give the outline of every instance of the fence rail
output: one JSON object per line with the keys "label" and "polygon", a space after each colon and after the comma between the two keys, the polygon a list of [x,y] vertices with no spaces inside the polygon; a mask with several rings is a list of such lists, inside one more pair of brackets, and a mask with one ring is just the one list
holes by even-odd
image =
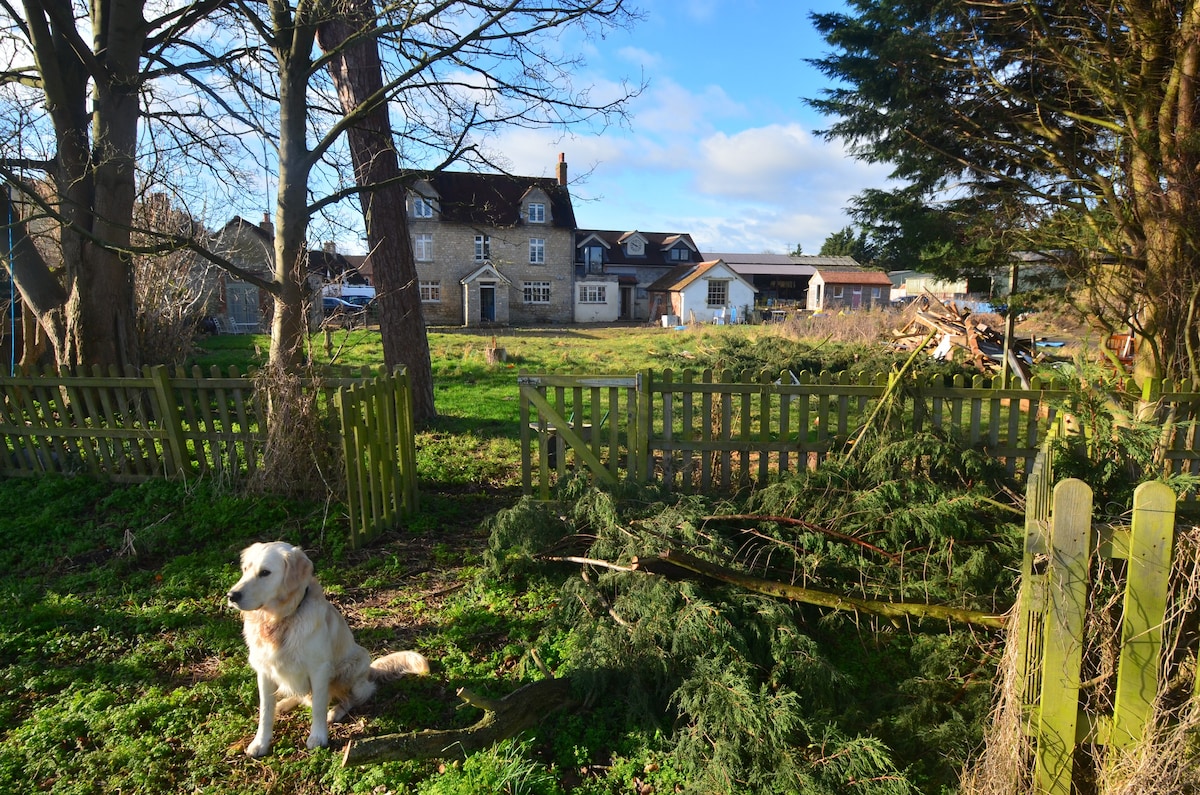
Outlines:
{"label": "fence rail", "polygon": [[[90,475],[118,482],[141,482],[154,478],[212,477],[233,480],[249,477],[261,468],[266,439],[264,418],[253,375],[230,371],[153,367],[135,371],[99,370],[77,373],[62,369],[0,377],[0,477],[28,477],[47,472]],[[352,543],[360,542],[417,508],[414,438],[410,389],[405,371],[383,374],[346,368],[325,373],[320,385],[322,406],[342,440]]]}
{"label": "fence rail", "polygon": [[622,476],[640,482],[656,481],[680,492],[726,490],[796,468],[811,468],[852,441],[886,396],[898,395],[905,408],[902,420],[908,433],[934,428],[953,433],[1004,462],[1010,473],[1021,475],[1033,464],[1045,428],[1056,419],[1059,404],[1070,395],[1065,383],[1034,380],[1031,389],[1004,387],[998,378],[899,380],[892,374],[867,375],[758,372],[645,370],[633,375],[591,377],[528,375],[519,376],[523,489],[547,499],[553,481],[575,471],[586,471],[599,480],[614,482]]}

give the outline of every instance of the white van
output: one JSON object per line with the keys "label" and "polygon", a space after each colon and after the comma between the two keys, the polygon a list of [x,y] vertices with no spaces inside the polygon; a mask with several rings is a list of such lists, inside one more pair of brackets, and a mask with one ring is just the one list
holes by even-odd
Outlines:
{"label": "white van", "polygon": [[335,297],[363,307],[371,303],[376,298],[376,290],[373,286],[365,285],[347,285],[339,283],[324,285],[322,292],[324,297]]}

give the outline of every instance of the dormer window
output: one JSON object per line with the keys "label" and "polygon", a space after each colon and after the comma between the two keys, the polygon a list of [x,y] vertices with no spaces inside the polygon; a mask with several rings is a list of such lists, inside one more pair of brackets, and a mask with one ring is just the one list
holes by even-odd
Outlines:
{"label": "dormer window", "polygon": [[586,265],[593,266],[597,266],[602,264],[604,260],[604,248],[600,245],[589,245],[582,248],[582,260]]}
{"label": "dormer window", "polygon": [[669,260],[676,262],[687,262],[691,260],[691,251],[685,246],[677,246],[669,250]]}
{"label": "dormer window", "polygon": [[528,206],[528,221],[531,223],[545,223],[545,203],[530,203]]}
{"label": "dormer window", "polygon": [[415,196],[413,200],[413,216],[416,218],[432,218],[434,214],[433,202],[429,199],[421,196]]}

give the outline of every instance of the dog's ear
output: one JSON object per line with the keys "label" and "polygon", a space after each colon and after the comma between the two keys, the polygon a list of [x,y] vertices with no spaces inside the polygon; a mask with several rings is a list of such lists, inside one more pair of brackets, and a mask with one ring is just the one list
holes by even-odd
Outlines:
{"label": "dog's ear", "polygon": [[302,592],[308,585],[312,577],[314,568],[311,561],[300,547],[293,546],[284,554],[283,590],[288,593]]}

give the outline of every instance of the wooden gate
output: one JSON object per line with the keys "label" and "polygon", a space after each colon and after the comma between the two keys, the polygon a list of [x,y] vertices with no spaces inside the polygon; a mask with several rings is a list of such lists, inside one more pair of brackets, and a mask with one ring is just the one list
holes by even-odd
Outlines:
{"label": "wooden gate", "polygon": [[[543,375],[519,377],[522,468],[524,493],[533,493],[533,476],[536,468],[538,487],[536,491],[542,499],[549,499],[551,470],[560,478],[571,469],[586,468],[593,477],[610,484],[617,483],[623,459],[627,471],[635,478],[639,468],[638,443],[638,376],[584,377]],[[536,445],[538,452],[536,463],[531,454]]]}
{"label": "wooden gate", "polygon": [[[1164,482],[1144,482],[1135,492],[1132,522],[1128,528],[1092,525],[1092,492],[1084,482],[1071,478],[1052,486],[1048,457],[1043,452],[1027,486],[1026,532],[1018,631],[1018,692],[1022,700],[1026,732],[1034,741],[1034,791],[1040,795],[1070,795],[1077,776],[1076,749],[1084,745],[1128,748],[1145,737],[1160,684],[1162,646],[1174,536],[1175,494]],[[1118,653],[1110,711],[1099,711],[1080,692],[1085,679],[1086,619],[1092,596],[1092,574],[1099,558],[1126,561]]]}

